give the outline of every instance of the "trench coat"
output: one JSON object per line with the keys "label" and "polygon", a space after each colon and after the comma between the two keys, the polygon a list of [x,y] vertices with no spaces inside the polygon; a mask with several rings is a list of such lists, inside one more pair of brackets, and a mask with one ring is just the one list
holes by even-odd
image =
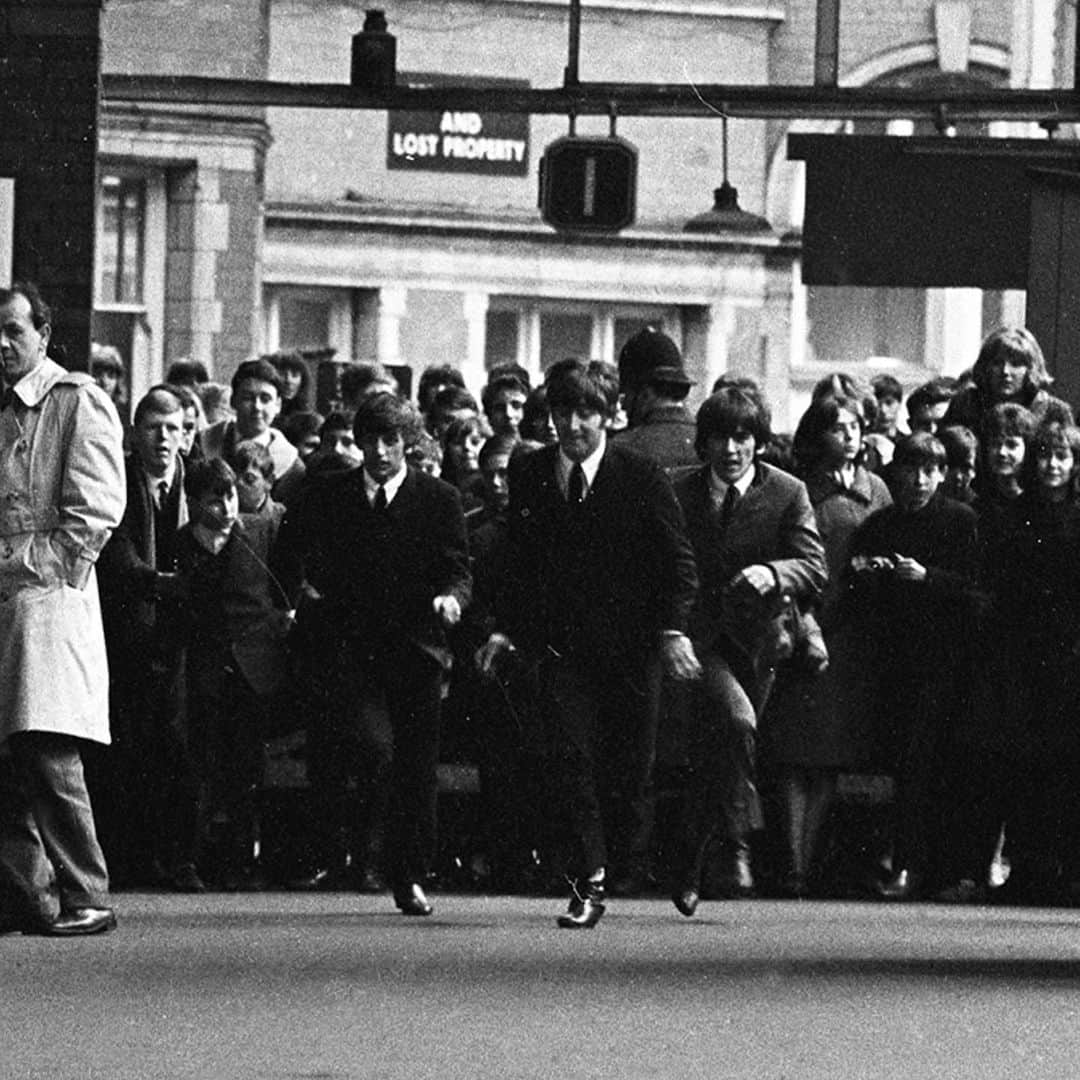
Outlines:
{"label": "trench coat", "polygon": [[47,731],[107,744],[110,740],[108,709],[109,678],[94,562],[122,516],[126,499],[121,423],[111,400],[84,373],[70,373],[47,358],[14,385],[15,405],[0,412],[0,744],[19,731]]}

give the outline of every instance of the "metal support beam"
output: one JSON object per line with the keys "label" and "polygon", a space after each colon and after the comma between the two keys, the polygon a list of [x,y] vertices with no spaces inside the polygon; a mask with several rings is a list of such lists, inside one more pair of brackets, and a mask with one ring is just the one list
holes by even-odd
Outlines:
{"label": "metal support beam", "polygon": [[1080,93],[1080,6],[1073,4],[1074,32],[1074,81],[1073,86],[1074,92]]}
{"label": "metal support beam", "polygon": [[579,74],[580,51],[581,0],[570,0],[569,32],[568,49],[568,61],[564,76],[564,85],[569,88],[578,87],[580,80]]}
{"label": "metal support beam", "polygon": [[816,18],[814,85],[818,87],[837,87],[839,80],[839,50],[840,0],[818,0]]}
{"label": "metal support beam", "polygon": [[711,85],[616,83],[581,83],[573,87],[545,89],[432,85],[399,76],[399,85],[388,91],[369,91],[343,84],[292,83],[204,78],[107,74],[102,77],[105,103],[200,105],[209,109],[244,106],[325,109],[442,111],[450,110],[548,115],[611,116],[613,109],[619,116],[734,117],[765,119],[933,119],[944,108],[951,121],[1080,122],[1080,97],[1074,89],[1023,90],[986,88],[959,91],[925,90],[897,87],[825,87],[758,85]]}

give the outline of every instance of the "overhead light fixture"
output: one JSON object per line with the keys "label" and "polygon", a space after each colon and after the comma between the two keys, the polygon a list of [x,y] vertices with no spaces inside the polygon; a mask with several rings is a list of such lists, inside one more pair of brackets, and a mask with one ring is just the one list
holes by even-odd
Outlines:
{"label": "overhead light fixture", "polygon": [[722,116],[722,162],[723,180],[720,187],[714,189],[714,204],[712,208],[690,219],[683,227],[683,232],[702,233],[725,233],[729,232],[752,233],[772,232],[772,228],[766,218],[743,210],[739,207],[737,189],[730,184],[728,177],[728,118],[725,112]]}

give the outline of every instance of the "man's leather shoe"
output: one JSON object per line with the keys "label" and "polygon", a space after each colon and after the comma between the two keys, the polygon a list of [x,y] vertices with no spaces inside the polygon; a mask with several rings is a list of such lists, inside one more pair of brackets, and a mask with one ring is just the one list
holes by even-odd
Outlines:
{"label": "man's leather shoe", "polygon": [[404,914],[410,916],[430,916],[433,912],[433,906],[427,899],[420,885],[416,883],[412,883],[394,891],[394,901],[399,910]]}
{"label": "man's leather shoe", "polygon": [[917,886],[916,876],[906,869],[902,869],[889,880],[879,885],[877,889],[878,895],[883,899],[893,901],[904,901],[914,898]]}
{"label": "man's leather shoe", "polygon": [[587,881],[572,884],[573,893],[566,913],[558,917],[557,924],[560,928],[573,929],[587,929],[595,927],[605,912],[603,883]]}
{"label": "man's leather shoe", "polygon": [[79,907],[62,912],[49,926],[45,932],[51,936],[84,936],[107,932],[116,928],[117,922],[114,912],[108,908]]}
{"label": "man's leather shoe", "polygon": [[695,913],[700,900],[700,894],[697,887],[692,885],[687,885],[671,894],[674,905],[681,914],[687,917],[692,917]]}

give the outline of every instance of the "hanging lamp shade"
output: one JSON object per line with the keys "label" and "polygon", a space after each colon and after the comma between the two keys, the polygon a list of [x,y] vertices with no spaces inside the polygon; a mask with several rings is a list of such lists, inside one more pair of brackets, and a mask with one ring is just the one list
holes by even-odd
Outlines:
{"label": "hanging lamp shade", "polygon": [[714,204],[712,208],[691,218],[683,227],[683,232],[700,233],[725,233],[730,232],[753,233],[773,232],[767,218],[742,210],[739,205],[737,189],[725,179],[720,187],[714,189]]}
{"label": "hanging lamp shade", "polygon": [[712,208],[690,219],[683,227],[683,232],[700,233],[773,233],[767,218],[744,211],[739,207],[737,189],[729,183],[728,154],[728,117],[726,112],[721,114],[722,124],[722,185],[714,190],[714,204]]}

